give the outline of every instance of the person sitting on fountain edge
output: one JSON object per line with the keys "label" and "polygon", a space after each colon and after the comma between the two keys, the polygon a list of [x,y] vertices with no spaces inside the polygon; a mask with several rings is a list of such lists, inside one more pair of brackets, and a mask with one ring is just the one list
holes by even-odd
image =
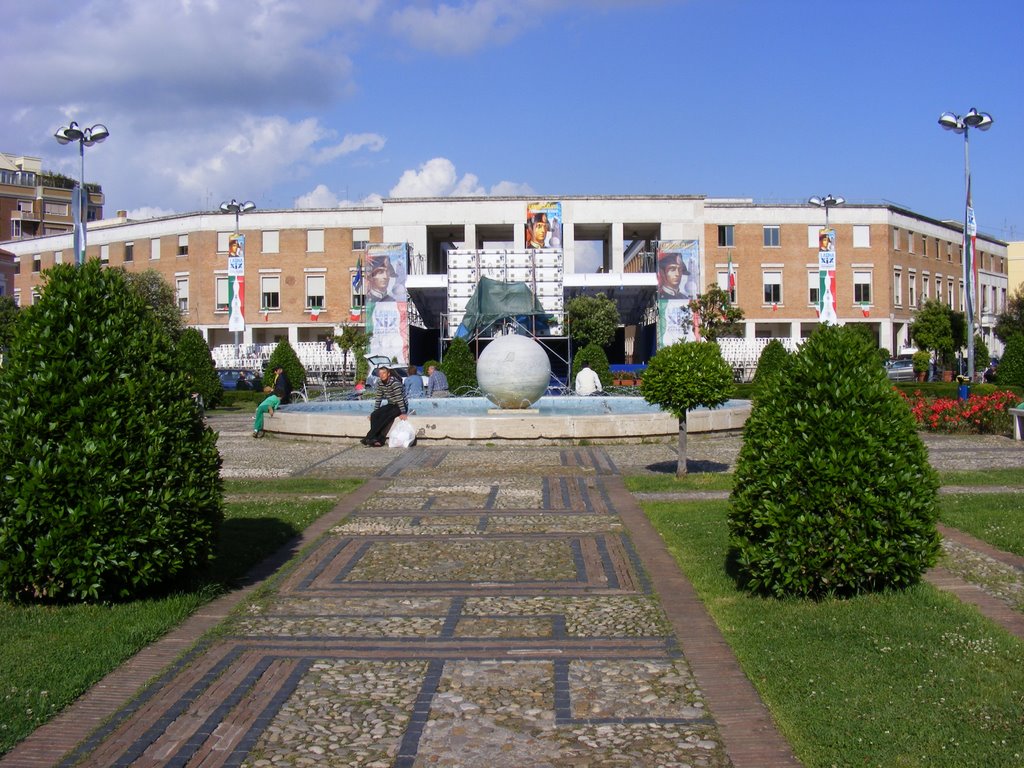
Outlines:
{"label": "person sitting on fountain edge", "polygon": [[[392,374],[391,370],[385,367],[381,367],[377,371],[378,381],[373,412],[369,415],[370,425],[368,433],[361,441],[365,446],[380,447],[384,445],[389,431],[395,419],[406,420],[408,411],[403,383],[399,377]],[[384,399],[388,400],[385,406],[381,404]]]}
{"label": "person sitting on fountain edge", "polygon": [[292,388],[282,366],[278,365],[274,369],[275,375],[273,385],[264,388],[264,392],[269,395],[257,406],[254,424],[253,438],[261,438],[264,434],[264,418],[268,413],[272,416],[274,411],[279,405],[288,403],[291,396]]}
{"label": "person sitting on fountain edge", "polygon": [[427,396],[431,398],[446,398],[449,394],[449,385],[445,374],[433,365],[430,365],[427,370],[428,375],[427,390]]}
{"label": "person sitting on fountain edge", "polygon": [[603,388],[598,374],[590,367],[588,363],[584,363],[583,366],[577,374],[575,381],[575,389],[577,394],[581,396],[588,396],[603,393]]}

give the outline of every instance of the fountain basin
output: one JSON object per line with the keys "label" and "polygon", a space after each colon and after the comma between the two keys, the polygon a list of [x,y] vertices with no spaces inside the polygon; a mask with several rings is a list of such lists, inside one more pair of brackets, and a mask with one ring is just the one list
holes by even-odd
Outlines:
{"label": "fountain basin", "polygon": [[[665,441],[678,439],[678,423],[675,417],[638,397],[604,396],[594,397],[544,396],[526,412],[519,410],[495,411],[493,404],[485,398],[412,399],[409,403],[410,417],[420,441],[483,441],[498,442],[528,440],[544,442],[576,442],[585,440],[600,442]],[[325,438],[362,438],[367,432],[373,400],[299,403],[284,406],[265,422],[265,431],[276,434]],[[687,415],[688,432],[701,432],[741,429],[750,413],[750,402],[745,400],[731,400],[719,408],[694,410]]]}

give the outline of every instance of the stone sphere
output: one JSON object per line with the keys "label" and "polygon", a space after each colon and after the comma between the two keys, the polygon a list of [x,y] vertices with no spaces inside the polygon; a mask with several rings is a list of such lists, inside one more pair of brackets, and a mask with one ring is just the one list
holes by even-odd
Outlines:
{"label": "stone sphere", "polygon": [[480,389],[489,400],[500,408],[509,409],[526,409],[545,393],[550,380],[550,363],[544,348],[532,338],[518,335],[508,335],[496,338],[483,350],[477,362],[477,378]]}

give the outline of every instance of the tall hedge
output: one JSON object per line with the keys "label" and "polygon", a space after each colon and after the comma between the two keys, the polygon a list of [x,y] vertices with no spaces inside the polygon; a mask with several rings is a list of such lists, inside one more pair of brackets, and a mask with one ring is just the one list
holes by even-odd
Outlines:
{"label": "tall hedge", "polygon": [[478,388],[478,384],[476,372],[476,361],[466,341],[461,338],[454,338],[450,344],[439,367],[445,373],[449,386],[449,391],[456,395],[463,395],[472,392]]}
{"label": "tall hedge", "polygon": [[1004,351],[997,368],[996,381],[1001,385],[1024,386],[1024,333],[1014,333],[1007,341]]}
{"label": "tall hedge", "polygon": [[822,597],[832,595],[843,596],[914,584],[936,560],[940,543],[936,528],[938,482],[908,407],[887,379],[875,350],[862,336],[845,327],[825,326],[815,332],[792,358],[784,376],[773,377],[759,393],[745,427],[731,500],[729,523],[742,583],[751,590],[779,596]]}
{"label": "tall hedge", "polygon": [[753,382],[759,391],[769,379],[779,375],[783,375],[790,359],[790,354],[783,344],[777,339],[772,339],[763,349],[759,358]]}
{"label": "tall hedge", "polygon": [[264,386],[272,386],[274,381],[274,371],[278,366],[282,367],[293,389],[300,389],[304,386],[306,377],[305,370],[294,349],[286,339],[278,343],[269,358],[268,363],[264,372],[263,381]]}
{"label": "tall hedge", "polygon": [[130,290],[121,270],[102,269],[96,260],[82,266],[60,265],[46,272],[40,298],[24,311],[15,331],[8,363],[0,372],[0,597],[12,600],[86,601],[126,598],[146,593],[206,564],[222,517],[222,489],[216,435],[204,425],[175,359],[175,351],[167,332],[135,291]]}
{"label": "tall hedge", "polygon": [[180,368],[185,375],[188,387],[201,396],[206,407],[211,408],[220,404],[223,398],[223,388],[217,374],[214,361],[208,345],[201,332],[193,328],[188,328],[183,331],[177,343],[177,358]]}

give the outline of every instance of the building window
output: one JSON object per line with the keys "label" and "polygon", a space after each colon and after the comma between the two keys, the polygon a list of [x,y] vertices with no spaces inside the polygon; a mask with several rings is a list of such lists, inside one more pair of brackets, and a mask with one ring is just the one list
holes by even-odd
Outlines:
{"label": "building window", "polygon": [[187,276],[175,278],[177,303],[179,311],[183,313],[187,313],[189,309],[189,280]]}
{"label": "building window", "polygon": [[936,276],[934,280],[934,285],[935,291],[934,295],[936,300],[941,302],[942,298],[942,285],[940,276]]}
{"label": "building window", "polygon": [[68,216],[68,211],[69,207],[67,203],[46,202],[44,205],[44,210],[47,215],[51,215],[63,217]]}
{"label": "building window", "polygon": [[110,245],[100,245],[100,260],[101,264],[105,265],[109,264],[109,257]]}
{"label": "building window", "polygon": [[229,312],[229,277],[218,277],[216,279],[216,299],[215,312]]}
{"label": "building window", "polygon": [[124,260],[127,264],[134,261],[134,242],[129,242],[125,244],[124,256]]}
{"label": "building window", "polygon": [[927,301],[929,297],[929,278],[928,273],[924,273],[922,277],[921,290],[921,301]]}
{"label": "building window", "polygon": [[819,234],[822,228],[816,225],[808,225],[807,229],[808,247],[817,250],[820,246]]}
{"label": "building window", "polygon": [[306,275],[306,309],[312,309],[316,308],[323,309],[325,306],[325,275],[322,274]]}
{"label": "building window", "polygon": [[262,251],[264,254],[279,253],[279,231],[274,230],[272,231],[266,231],[262,232]]}
{"label": "building window", "polygon": [[[717,271],[717,284],[719,288],[727,293],[729,298],[729,302],[733,304],[737,302],[736,296],[737,292],[735,286],[731,290],[729,286],[729,274],[727,270],[726,271]],[[734,269],[734,278],[736,274],[735,267]]]}
{"label": "building window", "polygon": [[818,306],[820,303],[820,272],[816,270],[814,271],[808,271],[808,304],[812,306]]}
{"label": "building window", "polygon": [[152,238],[151,241],[151,249],[150,260],[160,260],[160,242],[161,242],[159,238]]}
{"label": "building window", "polygon": [[921,240],[922,246],[922,256],[927,257],[928,255],[928,239],[926,236],[922,236]]}
{"label": "building window", "polygon": [[893,273],[893,304],[896,306],[902,306],[902,273],[898,270]]}
{"label": "building window", "polygon": [[774,305],[782,302],[782,296],[781,292],[782,282],[782,276],[781,272],[773,272],[763,272],[763,281],[764,303]]}
{"label": "building window", "polygon": [[261,309],[265,311],[270,310],[279,310],[281,305],[280,300],[280,277],[277,275],[263,275],[261,278]]}
{"label": "building window", "polygon": [[912,254],[915,253],[915,236],[913,232],[908,231],[907,236],[907,247],[908,253]]}
{"label": "building window", "polygon": [[764,247],[780,247],[780,227],[777,225],[769,225],[763,227],[763,243]]}
{"label": "building window", "polygon": [[947,305],[952,308],[954,306],[953,302],[954,298],[954,284],[952,278],[947,280]]}
{"label": "building window", "polygon": [[22,224],[21,220],[16,219],[12,219],[11,224],[12,238],[20,238],[22,235]]}
{"label": "building window", "polygon": [[63,251],[56,251],[54,254],[54,264],[63,264]]}
{"label": "building window", "polygon": [[870,225],[853,225],[853,248],[870,248]]}
{"label": "building window", "polygon": [[33,213],[33,202],[29,201],[19,200],[17,203],[17,211],[23,213]]}
{"label": "building window", "polygon": [[307,230],[307,246],[306,251],[312,253],[320,253],[324,252],[324,230]]}
{"label": "building window", "polygon": [[32,273],[39,273],[41,270],[41,255],[36,253],[33,257]]}
{"label": "building window", "polygon": [[184,235],[179,235],[178,240],[178,247],[177,254],[179,257],[188,255],[189,251],[188,234]]}
{"label": "building window", "polygon": [[854,302],[857,304],[871,304],[871,287],[872,273],[869,271],[854,271]]}
{"label": "building window", "polygon": [[15,257],[14,262],[14,274],[21,274],[21,261],[20,257]]}
{"label": "building window", "polygon": [[217,232],[217,253],[226,254],[229,249],[229,239],[232,233],[226,232]]}
{"label": "building window", "polygon": [[916,307],[917,304],[916,299],[916,281],[917,283],[916,273],[912,272],[908,276],[908,303],[910,307]]}
{"label": "building window", "polygon": [[734,247],[734,225],[718,225],[718,247]]}
{"label": "building window", "polygon": [[13,297],[14,301],[16,307],[21,307],[21,298],[20,289],[15,288],[13,293]]}
{"label": "building window", "polygon": [[369,242],[370,236],[370,230],[367,228],[362,228],[358,229],[353,229],[352,235],[353,241],[352,246],[352,250],[356,251],[365,250]]}

